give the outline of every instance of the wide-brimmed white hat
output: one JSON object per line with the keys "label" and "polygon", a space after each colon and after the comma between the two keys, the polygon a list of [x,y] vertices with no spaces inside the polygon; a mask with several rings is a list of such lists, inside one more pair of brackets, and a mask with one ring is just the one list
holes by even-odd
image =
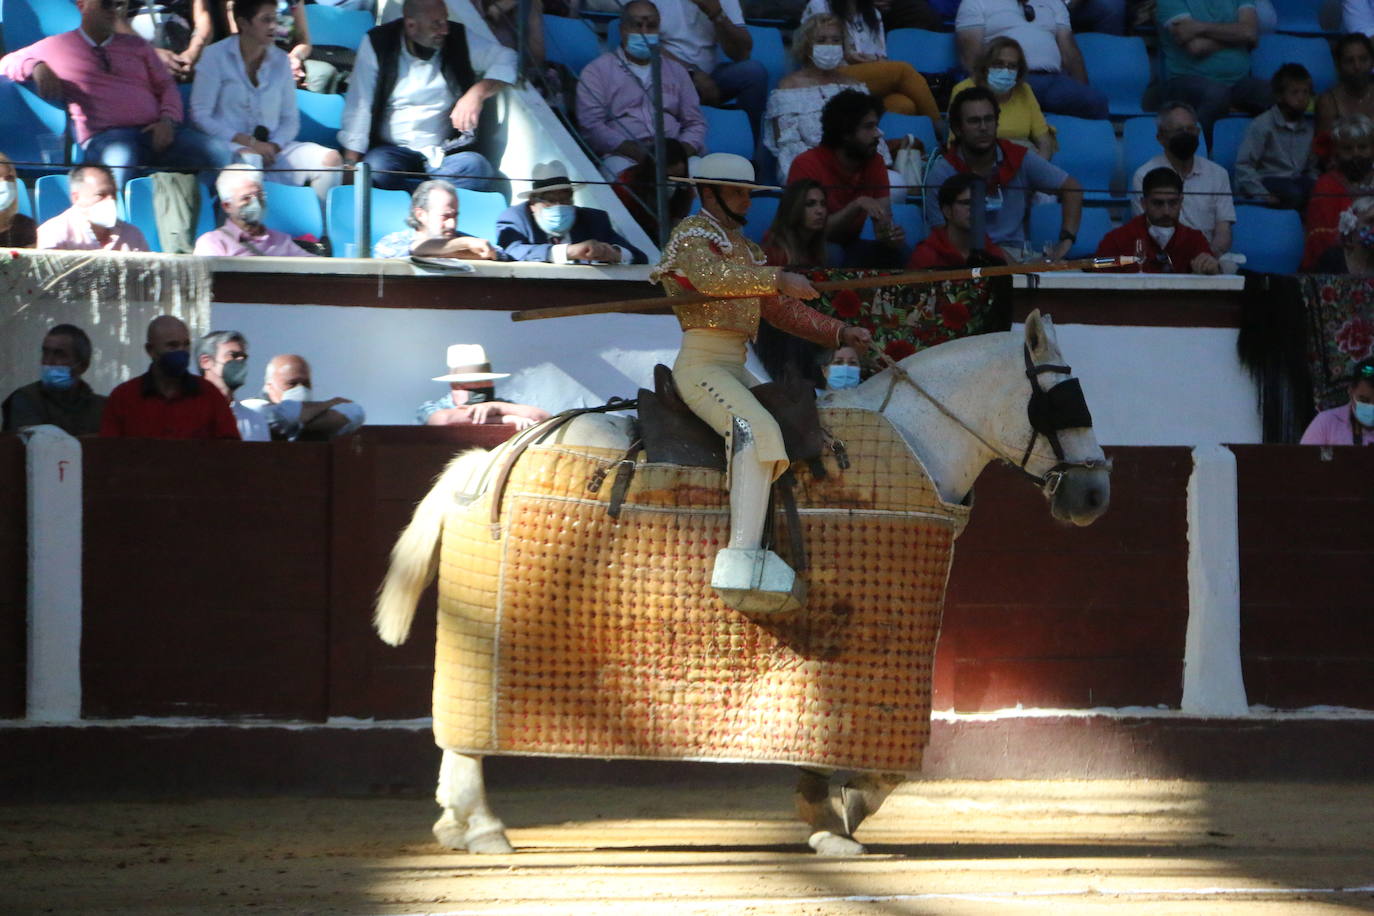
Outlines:
{"label": "wide-brimmed white hat", "polygon": [[575,188],[568,176],[568,171],[565,165],[557,159],[537,164],[533,167],[532,186],[529,190],[520,192],[516,195],[518,199],[526,199],[532,195],[544,192]]}
{"label": "wide-brimmed white hat", "polygon": [[432,379],[438,382],[475,382],[509,377],[510,373],[496,373],[491,371],[491,365],[486,356],[483,346],[479,344],[455,344],[448,347],[447,354],[447,362],[449,373]]}
{"label": "wide-brimmed white hat", "polygon": [[755,183],[755,172],[751,161],[737,154],[723,153],[712,153],[692,161],[690,165],[690,177],[681,177],[669,176],[670,180],[694,184],[713,184],[737,187],[753,190],[777,191],[782,189],[774,186],[766,186]]}

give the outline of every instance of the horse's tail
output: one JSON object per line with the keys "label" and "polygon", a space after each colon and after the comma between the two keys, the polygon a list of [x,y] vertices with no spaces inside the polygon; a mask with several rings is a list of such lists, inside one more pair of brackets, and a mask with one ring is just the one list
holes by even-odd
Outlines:
{"label": "horse's tail", "polygon": [[483,467],[489,454],[481,450],[470,450],[455,457],[436,480],[434,485],[418,505],[410,522],[392,549],[390,566],[378,594],[373,620],[374,627],[383,641],[393,646],[400,645],[407,639],[420,595],[434,578],[438,565],[440,538],[446,513],[455,505],[454,496],[473,476],[473,471]]}

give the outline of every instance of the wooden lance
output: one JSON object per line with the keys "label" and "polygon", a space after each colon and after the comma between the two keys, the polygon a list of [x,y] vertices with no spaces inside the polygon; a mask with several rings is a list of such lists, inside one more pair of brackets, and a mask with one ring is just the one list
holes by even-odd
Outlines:
{"label": "wooden lance", "polygon": [[[1091,270],[1127,266],[1138,263],[1132,255],[1106,258],[1087,258],[1055,263],[1001,265],[933,271],[917,271],[844,280],[813,282],[814,289],[822,292],[845,289],[856,289],[965,280],[1019,274],[1031,274],[1075,270]],[[595,314],[643,312],[733,298],[758,298],[754,296],[733,297],[694,293],[680,296],[657,296],[639,299],[533,309],[512,312],[511,320],[522,321]]]}

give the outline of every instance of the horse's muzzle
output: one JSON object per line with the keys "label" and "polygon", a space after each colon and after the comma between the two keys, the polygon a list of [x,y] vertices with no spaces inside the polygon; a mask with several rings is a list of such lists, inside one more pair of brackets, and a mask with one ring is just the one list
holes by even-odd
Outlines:
{"label": "horse's muzzle", "polygon": [[1110,502],[1110,474],[1107,468],[1094,468],[1072,467],[1065,470],[1061,479],[1051,498],[1050,510],[1054,518],[1081,526],[1089,525],[1105,512]]}

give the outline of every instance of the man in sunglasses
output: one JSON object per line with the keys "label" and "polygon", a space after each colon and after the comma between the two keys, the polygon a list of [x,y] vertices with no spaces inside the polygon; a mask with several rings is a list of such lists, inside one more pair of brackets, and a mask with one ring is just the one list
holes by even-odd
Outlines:
{"label": "man in sunglasses", "polygon": [[1104,236],[1095,254],[1099,257],[1132,256],[1141,258],[1140,264],[1120,269],[1127,272],[1218,274],[1221,268],[1203,233],[1180,223],[1180,216],[1184,194],[1183,179],[1170,167],[1158,167],[1144,175],[1142,196],[1144,212]]}
{"label": "man in sunglasses", "polygon": [[1348,403],[1318,413],[1301,437],[1301,445],[1374,445],[1374,356],[1357,362],[1349,378],[1350,399]]}
{"label": "man in sunglasses", "polygon": [[76,0],[82,17],[79,28],[48,37],[0,59],[0,73],[17,82],[28,82],[46,99],[66,102],[76,140],[84,149],[84,162],[109,165],[120,189],[140,165],[179,168],[226,165],[210,137],[183,124],[183,104],[173,78],[151,44],[138,36],[116,32],[125,0]]}
{"label": "man in sunglasses", "polygon": [[1108,105],[1105,93],[1090,85],[1081,53],[1074,38],[1069,11],[1063,0],[961,0],[956,19],[956,36],[961,62],[966,70],[974,73],[986,43],[1000,37],[1010,38],[1020,43],[1029,72],[1026,79],[1043,111],[1091,119],[1107,119]]}

